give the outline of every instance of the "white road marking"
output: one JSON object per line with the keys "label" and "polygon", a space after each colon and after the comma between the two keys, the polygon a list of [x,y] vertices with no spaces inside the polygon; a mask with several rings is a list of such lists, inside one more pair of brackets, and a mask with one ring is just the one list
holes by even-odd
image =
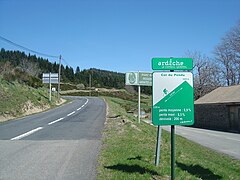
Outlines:
{"label": "white road marking", "polygon": [[35,129],[34,129],[23,134],[13,138],[10,140],[18,140],[23,138],[24,137],[29,136],[29,135],[34,133],[42,129],[43,129],[43,127],[39,127]]}
{"label": "white road marking", "polygon": [[47,124],[50,125],[60,121],[64,119],[65,118],[60,118],[56,120],[49,123]]}
{"label": "white road marking", "polygon": [[87,100],[82,106],[77,109],[77,111],[81,110],[88,102],[89,100],[87,98]]}
{"label": "white road marking", "polygon": [[74,111],[70,113],[66,116],[70,116],[76,112]]}
{"label": "white road marking", "polygon": [[[34,129],[23,134],[18,136],[11,139],[9,140],[18,140],[30,135],[42,129],[43,129],[43,127],[39,127],[35,129]],[[51,125],[64,119],[65,118],[60,118],[56,120],[49,123],[47,124],[50,125]],[[89,101],[86,97],[87,100],[81,107],[76,110],[78,111],[86,105]],[[77,111],[74,111],[70,113],[66,116],[70,116],[76,112]],[[74,102],[70,102],[69,104],[73,103]]]}
{"label": "white road marking", "polygon": [[77,109],[77,111],[81,110],[85,105],[82,105],[81,107]]}

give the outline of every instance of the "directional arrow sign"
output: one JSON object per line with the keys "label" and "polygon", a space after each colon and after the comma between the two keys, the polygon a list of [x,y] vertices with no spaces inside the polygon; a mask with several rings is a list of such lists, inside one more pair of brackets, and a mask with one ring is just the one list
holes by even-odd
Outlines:
{"label": "directional arrow sign", "polygon": [[154,125],[192,125],[194,122],[194,107],[193,84],[193,80],[192,73],[188,72],[154,72],[153,75],[153,99],[152,120]]}

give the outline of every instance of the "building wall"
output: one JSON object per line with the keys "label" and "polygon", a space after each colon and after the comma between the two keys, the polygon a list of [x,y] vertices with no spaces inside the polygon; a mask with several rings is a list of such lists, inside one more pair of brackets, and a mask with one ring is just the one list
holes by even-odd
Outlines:
{"label": "building wall", "polygon": [[240,104],[239,106],[235,105],[236,106],[229,106],[229,108],[230,112],[229,110],[230,115],[229,117],[230,119],[230,129],[233,131],[239,131],[240,133]]}
{"label": "building wall", "polygon": [[206,104],[195,104],[195,122],[193,126],[194,127],[198,127],[208,129],[221,130],[226,131],[230,131],[229,110],[229,106],[225,105]]}

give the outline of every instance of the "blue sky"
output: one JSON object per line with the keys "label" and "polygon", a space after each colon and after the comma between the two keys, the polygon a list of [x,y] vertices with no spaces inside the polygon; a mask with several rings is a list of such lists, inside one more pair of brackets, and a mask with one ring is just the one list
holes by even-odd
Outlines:
{"label": "blue sky", "polygon": [[[221,38],[240,20],[240,0],[166,0],[71,0],[0,0],[0,35],[12,41],[34,50],[53,55],[62,55],[69,65],[75,69],[77,65],[81,69],[92,68],[90,67],[121,72],[138,71],[151,71],[151,58],[156,57],[183,57],[188,50],[193,51],[197,50],[211,57],[215,46],[219,43]],[[12,50],[21,50],[0,40],[0,47]],[[48,59],[53,62],[57,59]]]}

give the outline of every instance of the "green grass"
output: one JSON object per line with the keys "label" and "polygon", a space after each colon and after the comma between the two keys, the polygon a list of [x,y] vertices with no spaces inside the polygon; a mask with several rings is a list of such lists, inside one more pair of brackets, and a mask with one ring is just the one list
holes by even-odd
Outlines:
{"label": "green grass", "polygon": [[26,103],[29,102],[35,107],[44,108],[44,106],[54,107],[57,100],[57,96],[53,96],[52,99],[51,103],[49,103],[48,94],[48,89],[43,87],[37,89],[21,84],[17,82],[12,82],[6,81],[0,78],[0,116],[9,116],[16,117],[21,116],[24,112],[24,106],[26,106]]}
{"label": "green grass", "polygon": [[[105,98],[109,106],[109,113],[106,126],[103,135],[103,143],[101,153],[99,159],[98,174],[97,179],[101,180],[110,179],[170,179],[170,134],[164,130],[162,134],[161,153],[160,164],[159,168],[154,165],[157,129],[156,128],[145,123],[138,124],[136,119],[125,111],[124,104],[129,104],[131,102],[116,98],[106,97]],[[234,179],[240,179],[240,160],[235,160],[227,156],[208,149],[195,143],[189,141],[181,137],[176,135],[175,142],[176,151],[175,155],[176,159],[175,178],[178,179]]]}

